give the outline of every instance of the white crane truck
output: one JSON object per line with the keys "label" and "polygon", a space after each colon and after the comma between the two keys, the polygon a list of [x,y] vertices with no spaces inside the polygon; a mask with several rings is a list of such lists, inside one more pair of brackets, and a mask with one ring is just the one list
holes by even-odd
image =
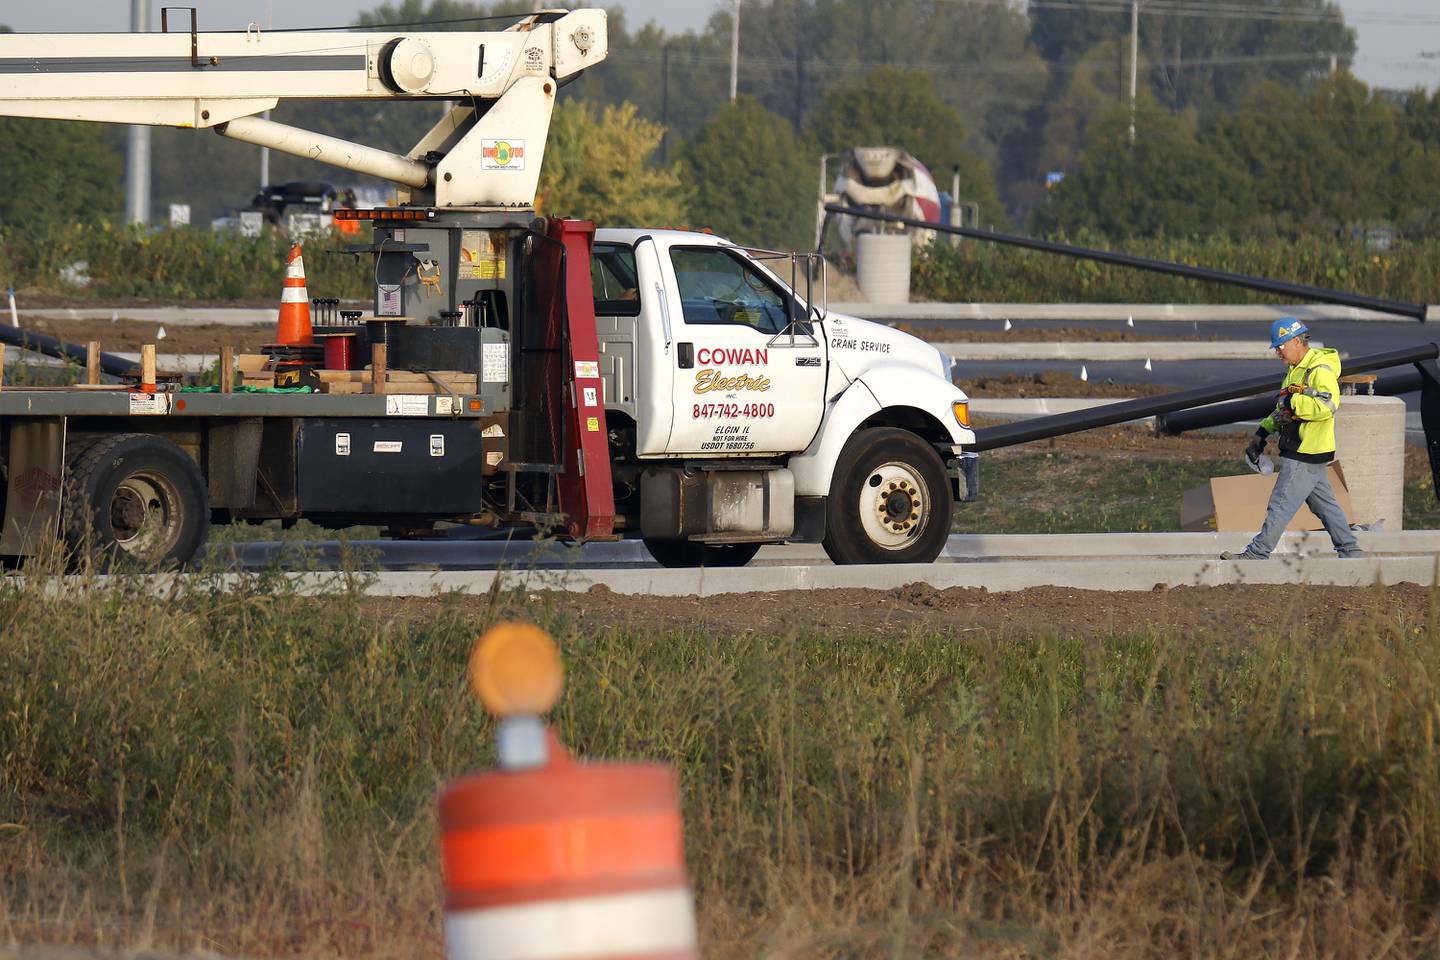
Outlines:
{"label": "white crane truck", "polygon": [[[978,495],[978,469],[965,394],[951,382],[949,359],[929,344],[885,326],[828,313],[794,278],[815,276],[809,257],[748,251],[713,235],[657,229],[595,229],[589,222],[536,217],[534,198],[557,87],[607,56],[606,13],[587,9],[529,14],[501,32],[219,32],[185,32],[0,36],[0,114],[194,127],[391,180],[398,185],[397,207],[347,214],[373,223],[373,242],[349,251],[373,258],[376,286],[369,336],[394,370],[471,372],[474,390],[414,393],[371,372],[374,393],[202,392],[141,381],[109,389],[0,389],[0,467],[5,473],[0,555],[33,555],[58,536],[75,549],[162,565],[185,564],[202,548],[211,521],[305,518],[328,528],[370,523],[413,532],[445,522],[540,530],[579,540],[639,534],[663,565],[743,565],[764,542],[820,541],[836,563],[931,562],[946,544],[955,503]],[[455,105],[414,148],[403,156],[269,121],[258,115],[290,99],[450,100]]]}

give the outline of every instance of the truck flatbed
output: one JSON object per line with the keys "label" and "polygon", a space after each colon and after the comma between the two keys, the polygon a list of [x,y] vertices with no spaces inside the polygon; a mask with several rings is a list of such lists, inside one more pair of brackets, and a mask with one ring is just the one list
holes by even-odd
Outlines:
{"label": "truck flatbed", "polygon": [[401,417],[410,418],[480,418],[496,413],[481,396],[424,395],[400,392],[381,394],[270,393],[258,392],[153,392],[113,390],[7,387],[0,391],[0,417],[14,416],[236,418],[273,417],[304,418],[362,417],[367,418]]}

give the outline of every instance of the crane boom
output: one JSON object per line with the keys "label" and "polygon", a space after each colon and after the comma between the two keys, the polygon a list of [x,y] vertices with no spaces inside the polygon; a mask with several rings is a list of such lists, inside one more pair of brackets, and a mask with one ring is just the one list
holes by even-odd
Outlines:
{"label": "crane boom", "polygon": [[[398,182],[403,202],[459,207],[531,207],[533,203],[558,84],[607,58],[608,46],[605,10],[547,11],[526,17],[504,31],[411,33],[295,31],[196,32],[173,32],[138,34],[0,34],[0,115],[213,129],[223,135]],[[258,118],[285,100],[356,100],[457,100],[457,105],[405,156]]]}

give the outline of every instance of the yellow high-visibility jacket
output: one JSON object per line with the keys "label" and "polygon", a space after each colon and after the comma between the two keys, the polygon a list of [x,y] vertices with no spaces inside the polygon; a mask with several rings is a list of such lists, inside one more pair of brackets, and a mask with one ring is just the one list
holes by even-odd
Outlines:
{"label": "yellow high-visibility jacket", "polygon": [[[1312,463],[1328,463],[1334,459],[1335,441],[1334,419],[1340,403],[1339,378],[1341,374],[1341,363],[1338,351],[1327,348],[1311,348],[1297,365],[1290,368],[1283,380],[1275,411],[1261,422],[1259,432],[1263,437],[1278,430],[1280,456]],[[1287,389],[1297,384],[1304,386],[1304,392],[1289,394]]]}

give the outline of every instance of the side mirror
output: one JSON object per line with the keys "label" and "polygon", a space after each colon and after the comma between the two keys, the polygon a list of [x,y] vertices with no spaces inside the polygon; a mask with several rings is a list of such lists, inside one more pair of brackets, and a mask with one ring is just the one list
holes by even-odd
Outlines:
{"label": "side mirror", "polygon": [[[828,315],[828,264],[819,253],[807,255],[807,301],[818,322],[823,322]],[[816,305],[813,295],[813,281],[817,263],[820,277],[820,305]]]}

